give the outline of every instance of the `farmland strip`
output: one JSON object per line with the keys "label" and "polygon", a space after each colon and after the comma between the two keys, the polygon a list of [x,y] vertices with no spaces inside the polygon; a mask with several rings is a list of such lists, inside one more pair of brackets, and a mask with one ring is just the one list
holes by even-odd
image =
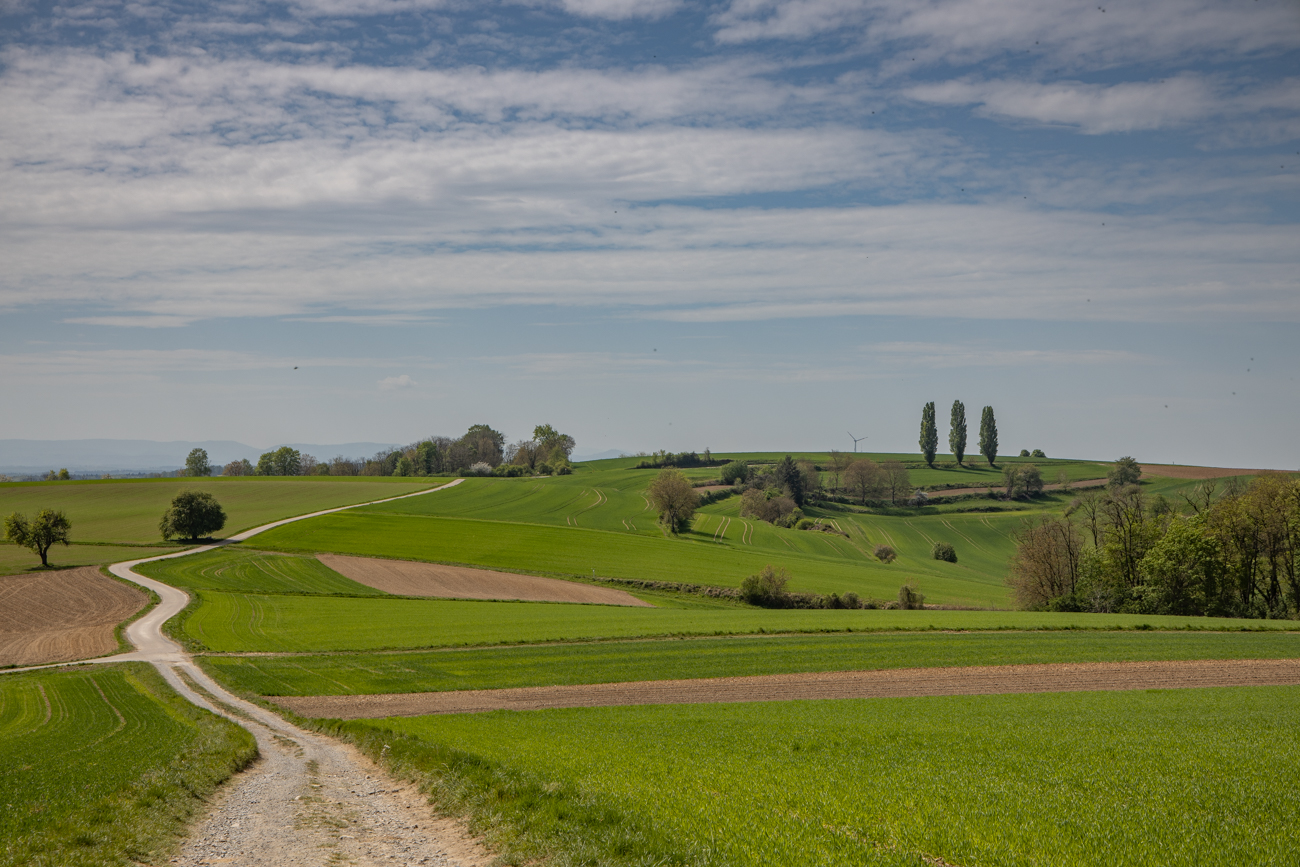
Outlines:
{"label": "farmland strip", "polygon": [[910,697],[1275,685],[1300,685],[1300,660],[1296,659],[1043,664],[809,673],[580,685],[357,696],[270,697],[276,703],[307,717],[349,719],[577,707]]}

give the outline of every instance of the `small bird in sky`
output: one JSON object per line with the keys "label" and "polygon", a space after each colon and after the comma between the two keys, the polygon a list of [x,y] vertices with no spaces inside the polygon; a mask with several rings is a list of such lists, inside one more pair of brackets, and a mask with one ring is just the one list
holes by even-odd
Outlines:
{"label": "small bird in sky", "polygon": [[297,370],[298,368],[298,366],[294,366],[294,368],[292,369]]}

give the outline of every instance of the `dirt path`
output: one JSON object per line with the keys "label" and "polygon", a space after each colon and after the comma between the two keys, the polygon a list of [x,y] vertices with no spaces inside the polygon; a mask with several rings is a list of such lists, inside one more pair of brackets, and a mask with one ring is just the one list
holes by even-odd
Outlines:
{"label": "dirt path", "polygon": [[[395,783],[356,749],[298,728],[260,708],[230,696],[195,666],[188,663],[167,669],[169,683],[191,701],[223,714],[207,698],[215,695],[247,716],[236,719],[257,738],[261,759],[222,789],[207,817],[194,828],[175,862],[188,867],[221,863],[250,867],[313,867],[324,863],[375,866],[396,864],[435,867],[477,867],[491,863],[491,856],[469,837],[456,822],[432,818],[425,798],[409,785]],[[175,674],[178,668],[208,693],[197,693]]]}
{"label": "dirt path", "polygon": [[1269,685],[1300,685],[1300,659],[1045,664],[805,673],[741,677],[382,695],[275,697],[271,700],[303,716],[346,719],[452,713],[655,704],[720,703],[822,699],[872,698]]}
{"label": "dirt path", "polygon": [[119,647],[115,628],[146,605],[149,598],[138,589],[104,576],[96,566],[13,575],[0,577],[0,665],[34,665],[83,659],[113,652]]}
{"label": "dirt path", "polygon": [[540,601],[655,607],[624,591],[556,579],[479,569],[418,562],[355,557],[321,553],[318,558],[324,565],[354,581],[392,594],[464,599]]}
{"label": "dirt path", "polygon": [[[126,630],[136,651],[87,661],[98,663],[131,660],[151,662],[178,693],[191,702],[229,718],[248,729],[257,740],[261,759],[222,787],[207,816],[194,827],[176,863],[192,866],[229,863],[241,867],[314,867],[325,864],[389,867],[396,864],[438,867],[482,867],[493,860],[454,820],[434,820],[425,798],[407,786],[396,783],[351,747],[299,728],[269,712],[229,694],[200,670],[180,647],[161,632],[161,625],[184,608],[189,597],[182,591],[132,571],[141,562],[195,554],[221,546],[210,545],[175,554],[111,565],[113,573],[155,591],[161,602]],[[275,522],[241,533],[220,544],[241,541],[273,527],[362,505],[358,504]],[[423,495],[457,484],[460,480],[437,488],[380,501]],[[206,692],[198,693],[181,677],[182,673]]]}

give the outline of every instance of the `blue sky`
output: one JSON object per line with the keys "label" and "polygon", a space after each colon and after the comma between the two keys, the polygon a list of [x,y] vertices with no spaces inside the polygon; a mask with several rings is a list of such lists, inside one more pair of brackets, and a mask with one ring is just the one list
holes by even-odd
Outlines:
{"label": "blue sky", "polygon": [[486,421],[517,439],[544,421],[575,436],[579,450],[851,448],[850,429],[875,450],[915,450],[922,403],[936,400],[944,436],[951,400],[997,409],[1004,452],[1042,447],[1049,455],[1296,468],[1300,363],[1300,7],[1292,0],[1160,1],[1109,5],[1002,0],[738,0],[705,4],[664,0],[341,0],[49,3],[0,0],[0,402],[0,438],[234,439],[261,446],[280,442],[405,441]]}

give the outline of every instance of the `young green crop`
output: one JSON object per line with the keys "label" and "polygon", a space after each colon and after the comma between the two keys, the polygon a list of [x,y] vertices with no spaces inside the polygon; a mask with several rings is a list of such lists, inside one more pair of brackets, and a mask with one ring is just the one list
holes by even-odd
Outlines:
{"label": "young green crop", "polygon": [[1065,864],[1116,865],[1288,864],[1300,849],[1300,792],[1294,784],[1300,765],[1293,734],[1300,724],[1300,689],[1293,687],[1250,688],[601,708],[358,721],[333,725],[403,772],[429,782],[437,801],[467,810],[518,861],[618,864],[765,865]]}
{"label": "young green crop", "polygon": [[303,595],[383,596],[384,592],[351,580],[328,568],[314,557],[274,554],[231,546],[199,554],[142,564],[136,568],[140,573],[182,589]]}
{"label": "young green crop", "polygon": [[446,479],[388,479],[372,477],[306,477],[296,478],[216,477],[45,483],[0,483],[0,515],[51,507],[66,511],[73,524],[72,542],[159,543],[158,523],[177,492],[185,488],[212,491],[229,516],[223,532],[228,535],[275,520],[319,510],[408,493],[445,483]]}
{"label": "young green crop", "polygon": [[786,533],[786,541],[775,539],[785,553],[769,546],[761,550],[740,543],[741,521],[733,521],[726,545],[698,539],[652,538],[630,533],[465,519],[345,512],[286,525],[256,537],[258,547],[289,552],[332,552],[471,565],[561,576],[597,576],[739,587],[744,578],[769,564],[787,567],[794,577],[790,589],[845,593],[852,591],[864,598],[893,598],[902,582],[918,583],[929,601],[988,608],[1009,603],[1008,591],[1001,579],[969,568],[924,561],[888,566],[859,552],[845,539],[836,557],[807,531],[780,530],[752,520],[754,538]]}
{"label": "young green crop", "polygon": [[758,675],[782,673],[954,666],[1186,659],[1240,659],[1295,658],[1298,638],[1288,633],[1097,632],[1061,631],[1053,632],[937,633],[798,635],[655,641],[628,641],[425,652],[198,658],[207,671],[238,691],[263,695],[338,695],[416,692]]}
{"label": "young green crop", "polygon": [[136,663],[60,672],[19,673],[0,676],[0,760],[4,783],[0,790],[0,865],[122,865],[163,861],[184,825],[217,786],[257,754],[252,735],[223,719],[193,706],[172,692],[150,666]]}
{"label": "young green crop", "polygon": [[493,602],[383,597],[355,598],[237,594],[199,590],[200,602],[180,626],[186,639],[217,652],[271,651],[275,652],[346,651],[592,640],[646,636],[747,634],[767,633],[969,629],[1233,629],[1285,630],[1295,625],[1288,621],[1261,621],[1132,615],[970,611],[778,610],[744,609],[720,610],[664,609],[554,603]]}

